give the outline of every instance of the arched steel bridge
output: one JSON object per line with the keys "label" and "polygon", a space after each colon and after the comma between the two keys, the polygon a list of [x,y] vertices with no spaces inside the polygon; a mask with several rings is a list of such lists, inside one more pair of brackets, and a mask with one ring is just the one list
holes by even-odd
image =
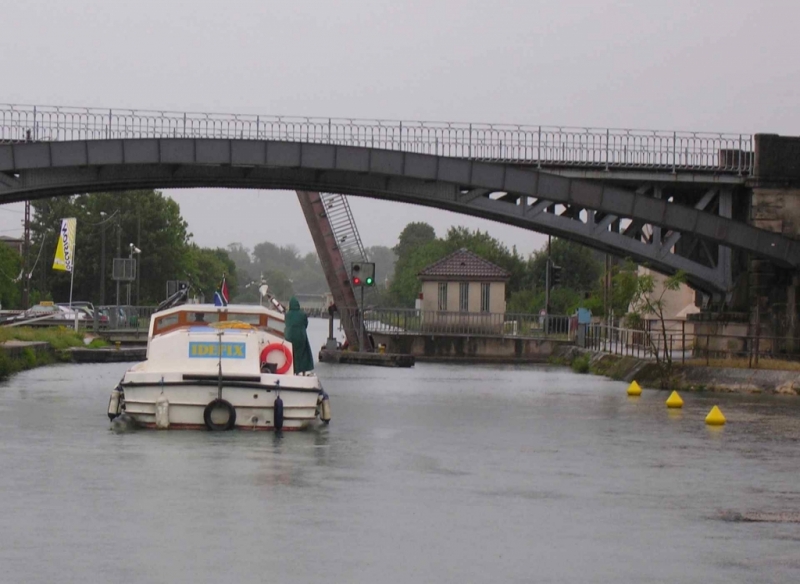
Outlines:
{"label": "arched steel bridge", "polygon": [[[220,187],[325,191],[424,205],[477,216],[574,240],[597,249],[633,259],[667,274],[682,268],[694,286],[712,293],[731,290],[731,249],[743,251],[792,269],[800,268],[800,241],[752,227],[735,214],[734,197],[752,171],[753,136],[741,135],[408,122],[398,122],[106,110],[0,105],[0,203],[77,193],[138,188]],[[683,187],[695,189],[690,197],[682,194]]]}

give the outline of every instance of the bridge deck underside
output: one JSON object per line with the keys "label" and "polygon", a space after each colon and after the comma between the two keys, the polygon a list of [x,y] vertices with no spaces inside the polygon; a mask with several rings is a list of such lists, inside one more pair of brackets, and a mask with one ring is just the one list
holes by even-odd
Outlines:
{"label": "bridge deck underside", "polygon": [[657,183],[644,183],[634,190],[608,181],[578,179],[514,165],[358,147],[250,140],[208,139],[129,139],[0,145],[0,201],[8,202],[41,197],[97,191],[136,188],[176,188],[209,186],[335,192],[424,205],[486,218],[574,240],[594,248],[645,263],[664,274],[684,270],[694,286],[714,293],[731,289],[730,249],[750,253],[794,270],[800,267],[800,242],[746,224],[735,212],[736,188],[724,182],[693,183],[696,189],[687,191]]}

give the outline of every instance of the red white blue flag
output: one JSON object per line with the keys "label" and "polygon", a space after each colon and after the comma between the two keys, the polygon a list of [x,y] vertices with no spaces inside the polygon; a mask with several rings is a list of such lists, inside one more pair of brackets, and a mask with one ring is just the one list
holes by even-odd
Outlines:
{"label": "red white blue flag", "polygon": [[214,304],[217,306],[227,306],[229,302],[229,293],[227,284],[224,274],[219,288],[220,289],[215,292],[214,297]]}

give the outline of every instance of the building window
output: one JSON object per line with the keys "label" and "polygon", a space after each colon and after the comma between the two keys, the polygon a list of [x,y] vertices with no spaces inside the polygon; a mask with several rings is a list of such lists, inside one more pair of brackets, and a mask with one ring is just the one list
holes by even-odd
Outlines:
{"label": "building window", "polygon": [[464,312],[468,312],[469,308],[469,283],[465,282],[461,282],[459,285],[459,311]]}
{"label": "building window", "polygon": [[438,310],[443,311],[447,311],[447,297],[448,287],[446,282],[440,282],[438,285]]}
{"label": "building window", "polygon": [[490,283],[481,283],[481,303],[480,308],[481,312],[490,312]]}

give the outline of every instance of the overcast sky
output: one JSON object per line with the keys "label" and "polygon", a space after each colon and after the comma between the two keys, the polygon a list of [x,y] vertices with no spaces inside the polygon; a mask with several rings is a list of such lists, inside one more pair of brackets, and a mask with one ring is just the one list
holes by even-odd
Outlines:
{"label": "overcast sky", "polygon": [[[511,123],[800,135],[800,48],[797,41],[800,6],[798,0],[676,0],[440,1],[228,0],[224,1],[0,0],[0,102],[10,103],[296,115]],[[178,201],[198,244],[222,247],[235,240],[249,246],[264,240],[314,249],[294,193],[200,189],[166,192]],[[527,254],[542,245],[543,235],[447,212],[395,203],[350,198],[365,245],[394,245],[401,228],[410,221],[425,220],[442,235],[451,224],[480,228]],[[5,235],[21,234],[21,204],[0,206],[0,232]]]}

